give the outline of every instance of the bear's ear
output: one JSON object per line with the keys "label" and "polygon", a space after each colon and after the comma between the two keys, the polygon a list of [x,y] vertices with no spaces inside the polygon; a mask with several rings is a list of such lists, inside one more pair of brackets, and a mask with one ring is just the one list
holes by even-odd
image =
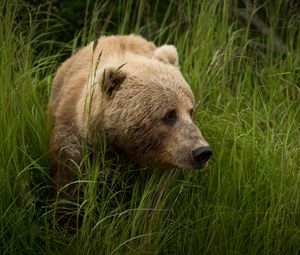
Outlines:
{"label": "bear's ear", "polygon": [[120,69],[125,65],[123,65],[117,68],[113,67],[108,67],[104,68],[103,72],[102,83],[102,88],[106,95],[111,96],[115,90],[116,91],[119,88],[124,81],[126,77],[126,76],[125,72]]}
{"label": "bear's ear", "polygon": [[172,45],[164,45],[162,46],[157,48],[154,53],[154,58],[164,63],[173,65],[177,67],[179,67],[178,55],[176,47]]}

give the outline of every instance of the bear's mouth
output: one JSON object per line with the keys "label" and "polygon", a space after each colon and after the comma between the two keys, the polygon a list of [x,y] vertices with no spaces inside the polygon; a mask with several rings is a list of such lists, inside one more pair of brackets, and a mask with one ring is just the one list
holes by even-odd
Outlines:
{"label": "bear's mouth", "polygon": [[193,160],[190,161],[190,166],[191,164],[190,168],[196,170],[205,170],[205,169],[208,165],[208,159],[209,159],[208,157],[207,161],[206,161],[202,163],[198,163]]}

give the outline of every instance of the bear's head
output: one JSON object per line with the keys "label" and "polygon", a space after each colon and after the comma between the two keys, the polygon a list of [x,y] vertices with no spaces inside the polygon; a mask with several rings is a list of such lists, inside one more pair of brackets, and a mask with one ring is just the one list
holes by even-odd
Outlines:
{"label": "bear's head", "polygon": [[137,55],[127,56],[124,65],[109,65],[103,68],[101,83],[105,90],[104,99],[105,99],[102,123],[105,130],[107,139],[112,147],[122,150],[130,157],[143,165],[160,166],[173,166],[183,168],[201,168],[206,166],[212,152],[200,131],[193,121],[193,114],[195,110],[195,100],[192,91],[180,72],[178,65],[178,57],[176,47],[169,45],[165,45],[156,49],[152,58]]}

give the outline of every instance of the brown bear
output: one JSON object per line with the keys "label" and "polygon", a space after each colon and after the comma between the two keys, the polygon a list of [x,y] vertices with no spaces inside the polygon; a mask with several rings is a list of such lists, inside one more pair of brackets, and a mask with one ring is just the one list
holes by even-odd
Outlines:
{"label": "brown bear", "polygon": [[194,123],[192,117],[195,107],[195,101],[192,91],[179,70],[177,49],[171,45],[164,45],[159,47],[139,36],[131,35],[127,36],[115,36],[103,37],[80,50],[60,66],[54,78],[49,105],[52,122],[52,131],[49,155],[52,177],[55,182],[56,190],[67,184],[76,178],[72,169],[81,163],[83,153],[82,142],[85,137],[89,147],[93,148],[97,131],[104,131],[107,143],[112,148],[122,151],[139,164],[149,166],[169,166],[183,168],[200,168],[206,165],[212,153],[207,143]]}

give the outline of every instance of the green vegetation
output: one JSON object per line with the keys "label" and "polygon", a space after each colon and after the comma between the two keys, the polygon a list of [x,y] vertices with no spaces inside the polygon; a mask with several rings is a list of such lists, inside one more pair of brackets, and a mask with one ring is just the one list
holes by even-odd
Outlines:
{"label": "green vegetation", "polygon": [[[299,16],[293,14],[292,1],[267,1],[254,9],[274,34],[263,35],[249,21],[240,19],[235,10],[246,7],[242,4],[232,1],[174,1],[162,4],[157,1],[128,1],[91,2],[89,8],[85,7],[83,25],[71,36],[67,33],[68,17],[61,16],[62,12],[45,12],[47,6],[35,7],[19,1],[3,1],[0,16],[0,234],[0,254],[7,254],[296,254],[300,253],[300,57]],[[194,91],[198,104],[198,110],[195,117],[202,132],[213,148],[214,155],[206,171],[136,169],[126,160],[119,166],[110,169],[110,162],[103,162],[103,154],[89,167],[89,176],[83,176],[82,182],[85,189],[85,198],[74,212],[83,215],[83,227],[71,235],[54,228],[54,209],[48,207],[46,201],[49,182],[47,155],[50,127],[47,111],[47,103],[52,79],[58,65],[75,51],[99,34],[135,33],[143,35],[159,44],[172,43],[176,45],[180,54],[181,69]],[[274,46],[275,35],[285,43],[286,48],[281,52]]]}

